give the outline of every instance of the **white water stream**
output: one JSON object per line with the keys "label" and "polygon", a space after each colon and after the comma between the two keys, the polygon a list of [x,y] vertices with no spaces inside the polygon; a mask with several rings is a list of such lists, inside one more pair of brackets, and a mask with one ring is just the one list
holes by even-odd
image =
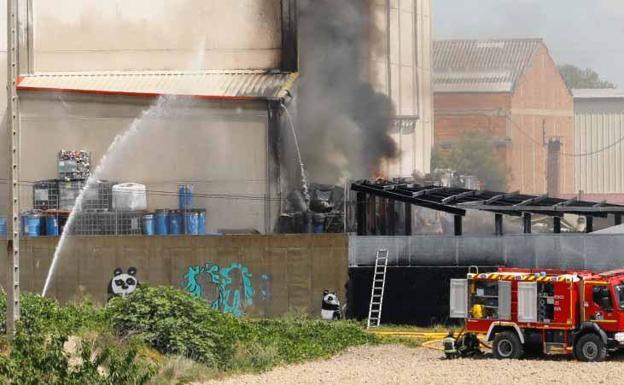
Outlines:
{"label": "white water stream", "polygon": [[[168,103],[176,99],[176,96],[160,96],[154,104],[142,112],[140,116],[135,119],[125,131],[117,135],[109,146],[85,184],[75,202],[55,250],[52,262],[49,269],[41,296],[45,297],[49,289],[59,262],[61,258],[61,254],[67,241],[67,237],[71,235],[72,226],[75,220],[77,213],[81,211],[83,201],[87,192],[92,188],[98,188],[97,183],[116,163],[120,161],[119,157],[126,153],[125,149],[133,145],[133,140],[143,132],[148,125],[148,121],[153,118],[160,116],[164,113]],[[206,39],[204,35],[199,42],[196,56],[190,65],[190,69],[200,71],[204,68]]]}
{"label": "white water stream", "polygon": [[55,250],[52,262],[46,278],[42,294],[45,298],[50,286],[68,236],[71,236],[72,226],[77,215],[81,210],[83,201],[86,194],[89,189],[98,188],[98,182],[101,178],[115,162],[119,161],[118,154],[123,154],[126,147],[132,145],[132,139],[136,137],[148,126],[147,121],[152,118],[161,115],[164,108],[171,97],[161,96],[154,104],[142,112],[140,116],[133,120],[128,129],[116,136],[100,160],[98,165],[88,179],[76,200],[66,223]]}

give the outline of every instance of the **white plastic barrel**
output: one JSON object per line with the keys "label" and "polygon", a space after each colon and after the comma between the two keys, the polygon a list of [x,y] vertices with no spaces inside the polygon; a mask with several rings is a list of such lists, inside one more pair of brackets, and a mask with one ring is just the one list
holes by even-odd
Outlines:
{"label": "white plastic barrel", "polygon": [[145,185],[134,183],[121,183],[113,186],[112,190],[113,192],[113,210],[132,211],[143,210],[147,209],[146,189]]}

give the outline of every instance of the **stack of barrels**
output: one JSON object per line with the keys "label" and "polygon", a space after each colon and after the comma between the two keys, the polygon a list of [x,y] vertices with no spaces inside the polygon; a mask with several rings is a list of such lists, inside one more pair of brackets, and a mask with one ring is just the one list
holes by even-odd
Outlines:
{"label": "stack of barrels", "polygon": [[178,188],[178,209],[160,209],[143,216],[143,224],[144,234],[161,236],[172,235],[206,235],[206,209],[196,208],[194,206],[193,185],[180,185]]}

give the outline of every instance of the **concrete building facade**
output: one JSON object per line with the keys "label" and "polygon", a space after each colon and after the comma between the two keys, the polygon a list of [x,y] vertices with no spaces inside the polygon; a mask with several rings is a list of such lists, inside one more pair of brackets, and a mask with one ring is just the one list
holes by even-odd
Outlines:
{"label": "concrete building facade", "polygon": [[367,75],[376,90],[390,96],[395,107],[396,116],[392,136],[395,140],[401,153],[397,161],[387,165],[385,174],[392,177],[400,177],[411,176],[414,172],[426,174],[430,172],[431,149],[433,145],[433,107],[431,75],[432,61],[432,0],[372,0],[371,5],[371,39],[374,43],[369,53],[369,63]]}
{"label": "concrete building facade", "polygon": [[[62,1],[54,0],[42,6],[39,2],[23,1],[20,12],[23,28],[20,32],[20,91],[22,118],[22,187],[23,209],[30,208],[32,182],[55,177],[55,154],[61,148],[90,150],[96,160],[102,156],[115,136],[122,133],[163,95],[173,95],[181,107],[179,112],[168,111],[145,125],[153,132],[150,159],[164,164],[129,164],[134,154],[125,154],[126,167],[113,167],[112,179],[129,180],[146,184],[148,190],[165,192],[150,198],[149,208],[175,207],[174,187],[177,182],[187,181],[198,186],[199,204],[213,214],[208,223],[209,232],[225,228],[250,228],[264,233],[272,231],[281,201],[280,162],[275,146],[282,113],[279,104],[290,97],[298,70],[296,0],[181,1],[177,2],[137,0],[129,4],[120,0],[104,2],[76,0]],[[367,75],[377,89],[391,95],[397,111],[394,136],[402,153],[396,164],[389,165],[389,176],[408,176],[415,171],[428,172],[432,137],[432,103],[430,81],[430,0],[371,1],[371,13],[381,12],[388,17],[374,19],[387,42],[384,59],[377,58],[378,50],[372,48],[368,62],[389,64],[384,68],[371,65]],[[158,159],[155,149],[164,145],[161,139],[175,137],[167,128],[185,131],[168,142],[169,149],[187,161],[167,164],[166,158]],[[1,175],[6,176],[8,161],[0,156]],[[143,139],[142,153],[150,147],[148,137]],[[0,209],[6,212],[8,199],[1,199]]]}
{"label": "concrete building facade", "polygon": [[567,155],[574,152],[573,104],[572,97],[544,43],[539,39],[519,39],[515,40],[457,40],[435,41],[434,46],[434,82],[435,138],[436,144],[450,146],[464,134],[481,134],[490,137],[492,148],[509,170],[508,190],[537,194],[547,193],[552,196],[574,192],[575,186],[574,158]]}

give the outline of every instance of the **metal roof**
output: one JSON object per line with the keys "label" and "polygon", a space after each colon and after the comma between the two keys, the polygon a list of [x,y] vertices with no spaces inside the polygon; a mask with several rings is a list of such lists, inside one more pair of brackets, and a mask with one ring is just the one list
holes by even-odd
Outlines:
{"label": "metal roof", "polygon": [[149,96],[172,95],[187,96],[212,99],[248,100],[283,98],[298,76],[296,73],[271,72],[263,71],[211,71],[191,72],[152,71],[148,72],[81,72],[59,73],[40,73],[18,78],[18,91],[73,92],[112,95]]}
{"label": "metal roof", "polygon": [[554,216],[561,216],[565,214],[572,214],[603,217],[609,214],[624,214],[624,206],[599,202],[592,202],[573,199],[566,199],[552,198],[545,195],[539,196],[515,193],[473,190],[461,188],[445,187],[430,185],[426,186],[413,183],[381,181],[360,181],[352,183],[351,190],[363,192],[376,196],[387,198],[457,215],[465,215],[467,209],[473,209],[511,215],[520,215],[524,213],[530,213]]}
{"label": "metal roof", "polygon": [[497,40],[444,40],[434,41],[433,49],[434,71],[434,92],[512,92],[516,84],[530,64],[534,55],[543,43],[542,39],[499,39]]}
{"label": "metal roof", "polygon": [[571,89],[572,94],[575,99],[597,99],[624,98],[624,90],[614,89],[606,88],[608,89]]}

